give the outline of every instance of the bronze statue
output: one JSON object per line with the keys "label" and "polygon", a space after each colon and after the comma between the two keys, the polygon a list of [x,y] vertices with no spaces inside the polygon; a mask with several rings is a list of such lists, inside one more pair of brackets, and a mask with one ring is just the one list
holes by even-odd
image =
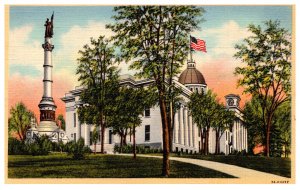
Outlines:
{"label": "bronze statue", "polygon": [[50,37],[50,39],[53,35],[53,27],[54,27],[53,25],[54,11],[51,17],[51,22],[50,22],[48,17],[44,25],[46,27],[45,32],[45,38],[48,37]]}

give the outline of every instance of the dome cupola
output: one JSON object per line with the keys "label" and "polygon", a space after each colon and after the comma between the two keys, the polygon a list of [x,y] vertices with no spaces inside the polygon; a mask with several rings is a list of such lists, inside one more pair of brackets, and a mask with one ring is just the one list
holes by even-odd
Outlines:
{"label": "dome cupola", "polygon": [[201,92],[205,92],[206,90],[206,84],[205,79],[201,72],[200,71],[196,69],[195,64],[197,64],[193,61],[189,61],[187,64],[187,69],[184,70],[181,74],[179,78],[179,82],[184,85],[190,90],[199,92],[201,89]]}

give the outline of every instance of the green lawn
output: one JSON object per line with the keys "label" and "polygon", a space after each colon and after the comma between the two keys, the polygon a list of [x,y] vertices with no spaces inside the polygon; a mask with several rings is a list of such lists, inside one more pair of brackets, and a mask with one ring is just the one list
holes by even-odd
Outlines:
{"label": "green lawn", "polygon": [[[235,165],[260,171],[274,174],[286,177],[291,177],[291,162],[290,158],[277,158],[273,157],[251,156],[237,156],[231,155],[227,156],[221,155],[210,155],[206,156],[202,155],[188,155],[184,154],[180,156],[182,157],[198,159],[213,161],[229,164]],[[178,156],[175,154],[171,154],[171,156]]]}
{"label": "green lawn", "polygon": [[[11,155],[8,156],[8,177],[11,178],[153,178],[160,177],[162,164],[162,160],[157,158],[149,158],[139,157],[135,160],[128,156],[106,155],[90,155],[84,160],[73,160],[66,155],[57,153],[46,156]],[[185,163],[175,161],[171,161],[171,178],[233,178],[233,176],[209,169]]]}

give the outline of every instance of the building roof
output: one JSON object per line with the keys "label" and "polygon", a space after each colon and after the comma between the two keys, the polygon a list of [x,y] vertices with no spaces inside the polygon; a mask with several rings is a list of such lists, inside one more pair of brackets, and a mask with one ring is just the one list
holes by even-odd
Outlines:
{"label": "building roof", "polygon": [[199,71],[194,67],[189,67],[183,71],[180,76],[178,81],[182,84],[203,84],[207,85],[206,84],[204,77],[200,71]]}

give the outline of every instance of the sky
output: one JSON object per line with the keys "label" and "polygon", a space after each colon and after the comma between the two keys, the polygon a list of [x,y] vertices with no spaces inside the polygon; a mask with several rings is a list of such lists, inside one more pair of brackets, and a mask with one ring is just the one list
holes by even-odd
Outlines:
{"label": "sky", "polygon": [[[60,99],[69,91],[73,89],[80,84],[75,73],[77,64],[78,52],[85,44],[89,43],[90,37],[97,38],[100,34],[109,37],[114,34],[109,30],[105,29],[105,25],[112,22],[113,7],[107,6],[10,6],[9,15],[9,52],[8,63],[8,109],[21,101],[39,117],[39,113],[38,104],[42,97],[43,63],[43,53],[42,44],[44,40],[44,25],[46,18],[50,18],[54,10],[54,35],[52,41],[55,47],[52,53],[53,75],[53,98],[58,108],[56,114],[61,114],[65,115],[65,104]],[[205,40],[207,45],[207,53],[197,52],[193,54],[193,58],[196,62],[197,69],[203,74],[209,89],[213,90],[221,101],[224,101],[224,96],[231,93],[240,95],[242,99],[242,107],[245,101],[249,99],[248,95],[242,94],[243,88],[237,86],[237,82],[238,76],[233,76],[234,68],[243,65],[240,61],[233,58],[235,52],[234,45],[242,42],[243,39],[250,35],[247,29],[248,24],[263,25],[263,21],[271,19],[281,21],[281,26],[292,32],[292,6],[202,6],[206,11],[203,17],[206,21],[200,24],[201,29],[192,32],[193,36]],[[118,66],[121,70],[121,74],[129,74],[133,75],[135,72],[128,69],[128,64],[123,63]],[[186,63],[183,63],[182,71],[186,68]]]}

